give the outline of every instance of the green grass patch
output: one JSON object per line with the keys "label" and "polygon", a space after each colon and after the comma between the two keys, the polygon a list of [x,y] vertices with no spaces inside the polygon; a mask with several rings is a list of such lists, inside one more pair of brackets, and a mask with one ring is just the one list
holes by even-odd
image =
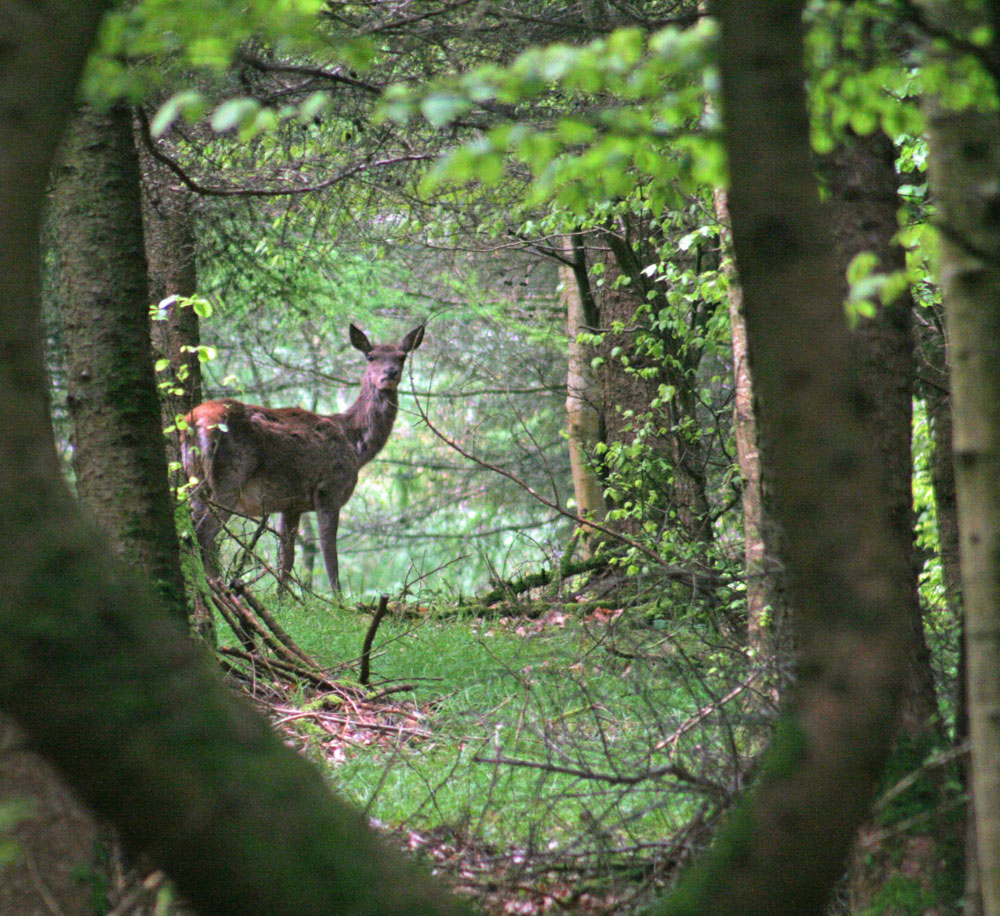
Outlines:
{"label": "green grass patch", "polygon": [[[543,621],[424,615],[389,615],[380,626],[372,653],[372,685],[410,683],[428,736],[347,748],[328,772],[337,789],[384,823],[421,831],[447,829],[492,848],[521,847],[532,854],[609,856],[668,840],[700,810],[716,806],[751,735],[738,704],[730,704],[692,724],[699,711],[729,691],[735,666],[706,664],[705,634],[694,627],[668,634],[646,624],[640,614],[611,621],[555,606]],[[306,651],[331,668],[357,658],[371,617],[359,610],[290,602],[280,607],[269,601],[282,623]]]}

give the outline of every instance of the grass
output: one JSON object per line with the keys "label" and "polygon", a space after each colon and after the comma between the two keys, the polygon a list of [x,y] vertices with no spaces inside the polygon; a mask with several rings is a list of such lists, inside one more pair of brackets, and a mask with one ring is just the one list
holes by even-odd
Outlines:
{"label": "grass", "polygon": [[[669,636],[624,616],[614,620],[553,605],[544,620],[443,617],[432,612],[387,617],[378,631],[372,661],[372,682],[410,683],[431,737],[348,747],[328,769],[336,789],[386,824],[411,830],[453,833],[485,849],[521,849],[533,855],[611,858],[669,841],[700,809],[713,808],[721,798],[705,785],[729,783],[734,762],[729,755],[742,741],[725,712],[670,740],[682,723],[728,688],[722,677],[705,666],[706,649],[697,628]],[[304,650],[331,667],[356,659],[371,616],[353,609],[267,600]],[[684,642],[699,656],[697,665],[690,664]],[[678,772],[641,777],[673,765]]]}

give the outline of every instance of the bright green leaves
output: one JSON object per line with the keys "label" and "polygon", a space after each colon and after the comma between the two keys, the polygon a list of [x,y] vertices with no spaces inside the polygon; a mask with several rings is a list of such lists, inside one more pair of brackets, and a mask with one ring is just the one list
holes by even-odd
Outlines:
{"label": "bright green leaves", "polygon": [[721,151],[714,137],[704,136],[706,111],[703,73],[709,68],[717,29],[709,19],[688,30],[668,29],[649,38],[638,29],[623,29],[581,47],[562,44],[525,50],[506,69],[493,65],[441,81],[427,89],[394,85],[384,94],[379,117],[405,124],[418,113],[436,129],[468,114],[483,104],[507,106],[518,120],[490,127],[475,139],[445,155],[423,180],[422,191],[427,194],[474,183],[498,185],[510,171],[531,176],[531,188],[524,205],[532,208],[551,202],[577,215],[588,214],[603,201],[624,200],[641,186],[648,206],[658,210],[676,200],[677,191],[691,190],[697,181],[721,179]]}
{"label": "bright green leaves", "polygon": [[374,52],[371,40],[365,38],[333,39],[324,33],[319,17],[325,6],[324,0],[201,0],[196,4],[181,0],[140,0],[120,7],[105,16],[95,54],[91,57],[84,82],[85,95],[95,104],[121,98],[136,103],[178,75],[189,82],[193,70],[219,75],[232,66],[240,48],[252,40],[280,55],[321,55],[326,59],[333,58],[359,71],[368,67]]}
{"label": "bright green leaves", "polygon": [[183,117],[188,121],[192,122],[202,117],[205,112],[205,100],[200,92],[193,90],[185,90],[174,95],[160,107],[150,125],[150,131],[154,137],[158,137],[165,133],[178,118]]}
{"label": "bright green leaves", "polygon": [[[210,123],[213,130],[219,133],[234,131],[240,140],[248,140],[262,133],[273,132],[284,121],[292,119],[306,124],[318,117],[329,108],[329,97],[324,93],[316,92],[310,95],[299,105],[286,105],[276,109],[263,105],[255,99],[243,96],[228,99],[217,106],[211,114]],[[206,113],[207,101],[201,93],[193,90],[187,90],[170,97],[159,109],[151,122],[150,131],[153,137],[160,137],[181,117],[190,122],[198,120]]]}
{"label": "bright green leaves", "polygon": [[890,306],[909,289],[912,280],[907,270],[902,270],[884,273],[878,271],[879,257],[871,252],[860,252],[851,261],[846,272],[849,290],[845,308],[850,324],[854,327],[860,318],[873,318],[877,313],[876,301],[885,306]]}
{"label": "bright green leaves", "polygon": [[442,92],[425,97],[420,103],[420,110],[425,119],[434,127],[442,127],[450,123],[471,109],[471,102],[459,94]]}

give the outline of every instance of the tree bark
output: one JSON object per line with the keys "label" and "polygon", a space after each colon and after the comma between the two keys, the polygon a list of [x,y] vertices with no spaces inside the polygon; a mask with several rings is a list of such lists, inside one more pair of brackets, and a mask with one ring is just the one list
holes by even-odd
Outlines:
{"label": "tree bark", "polygon": [[[905,577],[901,585],[909,597],[907,611],[911,624],[908,687],[904,702],[902,723],[911,739],[937,728],[938,709],[919,599],[918,570],[913,541],[914,521],[912,487],[912,405],[916,373],[915,344],[911,319],[914,301],[907,290],[892,305],[877,305],[874,318],[861,317],[853,335],[859,345],[862,387],[868,424],[879,457],[897,550],[908,554],[913,560],[899,572]],[[822,163],[830,192],[829,205],[839,277],[838,290],[845,300],[849,291],[845,274],[852,259],[861,252],[872,252],[879,258],[879,269],[888,272],[904,269],[904,252],[893,240],[897,231],[898,181],[894,167],[895,151],[890,140],[880,133],[865,137],[850,136]]]}
{"label": "tree bark", "polygon": [[[160,305],[159,313],[151,323],[152,340],[155,358],[169,360],[169,368],[157,376],[159,382],[169,381],[161,396],[163,429],[168,429],[203,400],[200,362],[196,351],[200,343],[199,318],[193,308],[176,300],[193,298],[197,291],[196,246],[192,192],[177,184],[174,176],[145,149],[140,136],[137,141],[140,156],[143,222],[150,302],[153,306]],[[176,433],[167,437],[167,459],[174,482],[185,483],[180,464],[179,438]]]}
{"label": "tree bark", "polygon": [[996,190],[1000,167],[1000,120],[994,112],[949,111],[932,101],[927,104],[929,119],[929,171],[940,220],[940,261],[951,365],[954,435],[955,478],[958,506],[965,625],[973,805],[975,814],[980,885],[985,916],[1000,915],[1000,645],[1000,451],[1000,191]]}
{"label": "tree bark", "polygon": [[[640,522],[655,521],[661,531],[670,529],[688,543],[708,547],[714,540],[707,489],[707,460],[699,432],[695,375],[703,349],[686,345],[668,330],[653,332],[647,309],[668,308],[662,287],[643,273],[643,268],[656,260],[653,248],[643,241],[652,230],[640,220],[635,224],[623,218],[618,226],[602,230],[596,237],[603,248],[594,257],[605,266],[599,304],[603,340],[600,345],[603,435],[606,444],[632,446],[646,416],[650,424],[641,442],[648,458],[642,483],[625,497],[642,504]],[[662,355],[651,356],[642,337],[651,341],[658,333]],[[660,388],[665,385],[672,389],[672,396],[660,399]],[[693,327],[705,319],[700,314],[690,321]],[[618,281],[624,277],[630,282],[622,286]]]}
{"label": "tree bark", "polygon": [[[562,299],[566,309],[569,354],[568,361],[566,409],[569,455],[577,512],[583,517],[602,522],[606,514],[603,486],[597,472],[595,447],[600,441],[599,388],[592,364],[594,353],[591,347],[578,341],[579,333],[595,328],[585,313],[582,291],[573,268],[560,264],[559,273],[562,289]],[[585,529],[582,534],[581,554],[584,559],[592,558],[597,541],[596,531]],[[563,250],[570,259],[576,256],[572,240],[568,238]]]}
{"label": "tree bark", "polygon": [[705,863],[683,884],[668,911],[705,914],[819,914],[842,871],[855,832],[867,816],[871,794],[887,755],[905,681],[909,595],[899,586],[911,557],[896,549],[890,516],[882,496],[879,469],[863,417],[861,385],[838,291],[838,279],[813,171],[804,91],[802,2],[724,0],[718,4],[724,118],[732,184],[730,200],[737,265],[744,290],[748,340],[757,393],[765,475],[770,477],[777,519],[786,534],[784,545],[790,606],[794,606],[799,678],[789,698],[786,714],[750,799],[734,813]]}
{"label": "tree bark", "polygon": [[6,549],[0,551],[0,706],[14,716],[36,747],[59,767],[82,799],[118,827],[130,849],[150,852],[199,911],[219,916],[444,913],[458,908],[375,836],[359,815],[331,795],[321,775],[272,734],[263,719],[229,693],[172,616],[151,598],[147,587],[110,554],[106,538],[82,516],[61,479],[48,415],[38,300],[40,210],[56,144],[68,116],[80,71],[105,6],[83,0],[55,0],[43,5],[13,0],[4,5],[3,67],[0,71],[0,422],[0,516]]}
{"label": "tree bark", "polygon": [[187,610],[172,500],[167,483],[163,436],[149,341],[149,301],[141,217],[138,162],[133,142],[131,113],[120,107],[103,113],[84,108],[75,119],[64,142],[61,161],[54,174],[52,222],[57,228],[58,292],[67,356],[67,401],[73,428],[73,464],[78,494],[109,534],[116,553],[147,576],[165,605],[183,621]]}
{"label": "tree bark", "polygon": [[[900,586],[908,596],[909,635],[907,688],[903,698],[901,726],[889,768],[895,779],[913,770],[945,742],[923,623],[918,582],[918,559],[915,552],[912,483],[912,409],[916,371],[915,342],[912,325],[913,302],[908,290],[890,304],[875,303],[876,315],[860,318],[853,334],[858,344],[868,424],[880,463],[897,550],[913,558],[901,572]],[[891,272],[905,268],[904,253],[896,243],[898,199],[894,144],[881,133],[864,137],[848,136],[822,163],[827,180],[834,244],[841,278],[840,293],[847,299],[846,269],[857,254],[869,251],[877,256],[880,271]],[[864,911],[889,878],[913,880],[923,891],[935,895],[934,880],[944,853],[958,846],[954,819],[930,818],[923,825],[866,847],[853,863],[850,886],[853,910]],[[938,772],[921,779],[913,789],[943,809],[948,800],[946,782]]]}
{"label": "tree bark", "polygon": [[[788,627],[788,617],[784,602],[781,569],[775,558],[780,555],[778,539],[773,531],[774,521],[765,511],[761,454],[758,447],[757,424],[755,415],[753,385],[748,352],[742,288],[733,268],[729,268],[729,287],[728,292],[734,389],[733,430],[738,465],[743,484],[741,495],[743,518],[747,608],[747,629],[748,645],[758,666],[768,672],[765,689],[777,700],[781,683],[775,667],[784,660],[778,658],[779,644],[777,634]],[[717,188],[714,195],[716,214],[722,228],[724,249],[732,249],[728,193]]]}

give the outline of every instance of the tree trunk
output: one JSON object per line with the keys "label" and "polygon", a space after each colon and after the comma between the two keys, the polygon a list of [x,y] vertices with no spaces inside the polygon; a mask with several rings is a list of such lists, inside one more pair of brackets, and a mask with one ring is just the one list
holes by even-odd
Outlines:
{"label": "tree trunk", "polygon": [[167,483],[163,437],[149,342],[149,303],[142,229],[138,163],[133,142],[131,113],[120,107],[104,113],[84,108],[70,127],[54,177],[52,222],[57,229],[58,291],[67,357],[67,401],[73,428],[73,461],[78,495],[110,534],[115,551],[149,578],[166,606],[182,620],[187,614],[172,500]]}
{"label": "tree trunk", "polygon": [[[912,638],[909,653],[909,684],[903,708],[903,724],[910,738],[937,727],[938,707],[923,626],[918,587],[918,570],[913,541],[914,521],[912,489],[912,406],[916,369],[912,323],[913,302],[908,290],[890,305],[877,305],[874,318],[861,317],[854,332],[860,351],[861,379],[869,425],[882,468],[885,490],[898,550],[906,553],[913,559],[901,572],[908,601]],[[892,142],[881,133],[865,137],[850,137],[822,164],[830,190],[829,204],[839,276],[838,290],[845,300],[849,291],[845,273],[855,255],[870,251],[878,257],[881,270],[888,272],[905,269],[904,252],[893,240],[899,226],[896,217],[899,203]]]}
{"label": "tree trunk", "polygon": [[804,88],[802,2],[725,0],[719,3],[724,121],[732,182],[730,201],[737,265],[744,290],[748,340],[757,393],[764,472],[771,480],[776,516],[783,530],[789,601],[794,608],[799,678],[790,695],[787,713],[749,800],[732,815],[707,862],[680,887],[672,912],[819,914],[842,871],[855,832],[867,816],[871,793],[887,755],[905,681],[909,595],[901,586],[911,556],[898,550],[863,412],[861,386],[838,292],[838,280],[813,171]]}
{"label": "tree trunk", "polygon": [[[889,766],[889,779],[894,781],[915,770],[945,743],[924,630],[918,585],[918,559],[915,552],[912,483],[912,408],[916,369],[912,298],[908,291],[889,305],[875,303],[876,315],[860,318],[854,332],[862,364],[861,378],[870,432],[880,461],[896,549],[913,559],[901,572],[900,588],[908,595],[907,612],[910,620],[907,688],[903,701],[900,731]],[[846,270],[854,257],[863,251],[877,255],[881,271],[891,272],[905,269],[904,252],[893,240],[897,231],[898,181],[894,166],[895,150],[890,140],[880,133],[865,137],[849,136],[822,162],[830,193],[831,220],[842,295],[847,298]],[[959,845],[955,832],[961,828],[954,819],[930,818],[919,827],[875,841],[881,830],[874,832],[853,865],[851,885],[852,909],[865,911],[888,880],[908,880],[929,896],[960,892],[954,887],[935,886],[941,862]],[[908,811],[916,795],[945,810],[948,787],[939,770],[923,776],[897,804]],[[882,812],[882,826],[891,821],[892,812]]]}
{"label": "tree trunk", "polygon": [[[788,626],[780,564],[775,559],[780,553],[773,518],[766,517],[761,458],[758,444],[752,379],[748,353],[742,288],[734,270],[730,267],[728,291],[734,390],[733,429],[738,466],[741,474],[748,631],[748,645],[758,666],[766,672],[764,689],[776,700],[780,691],[780,678],[776,666],[790,659],[778,659],[779,643],[778,634]],[[727,193],[720,188],[713,193],[716,214],[722,228],[724,248],[731,249],[730,219]]]}
{"label": "tree trunk", "polygon": [[[979,875],[985,916],[1000,915],[1000,646],[1000,438],[1000,192],[996,191],[1000,167],[1000,119],[994,112],[948,111],[933,101],[928,103],[929,125],[930,176],[941,224],[940,261],[951,365],[954,435],[955,477],[958,506],[966,643],[969,720],[972,748],[972,793],[976,824]],[[1000,44],[989,49],[995,58]]]}
{"label": "tree trunk", "polygon": [[49,419],[39,317],[40,211],[57,141],[68,117],[84,59],[98,27],[103,3],[57,0],[42,5],[12,0],[4,5],[4,66],[0,72],[0,94],[7,117],[0,118],[0,511],[6,549],[0,551],[0,703],[92,808],[117,826],[132,850],[150,852],[201,913],[240,916],[443,913],[459,908],[376,837],[361,817],[331,795],[323,777],[271,732],[262,718],[230,694],[170,613],[152,598],[138,577],[110,555],[107,538],[83,517],[61,478]]}
{"label": "tree trunk", "polygon": [[[585,315],[584,295],[572,266],[560,265],[559,274],[562,287],[562,299],[567,312],[568,362],[566,412],[569,453],[577,514],[599,522],[605,519],[606,509],[602,483],[597,473],[596,445],[600,442],[600,391],[592,365],[594,354],[592,347],[577,340],[582,331],[595,329],[595,323]],[[582,531],[581,554],[586,560],[592,557],[598,540],[592,528]],[[576,253],[572,240],[568,238],[564,250],[568,258],[575,259]]]}
{"label": "tree trunk", "polygon": [[[604,248],[594,256],[604,265],[603,284],[599,295],[600,323],[604,333],[599,352],[602,358],[601,369],[603,439],[607,445],[633,446],[646,417],[650,423],[641,440],[646,460],[642,482],[624,496],[641,507],[633,530],[638,530],[644,522],[655,521],[660,531],[671,530],[686,542],[708,547],[714,540],[707,491],[707,459],[699,434],[695,374],[702,352],[697,346],[686,347],[668,331],[659,332],[663,354],[653,357],[645,349],[655,335],[650,325],[648,308],[667,308],[662,289],[642,271],[655,256],[641,242],[651,230],[644,223],[634,226],[624,218],[619,226],[602,231],[596,238]],[[672,388],[672,397],[660,398],[661,385]],[[630,281],[621,286],[620,278]]]}
{"label": "tree trunk", "polygon": [[[154,357],[169,360],[169,369],[156,375],[160,384],[163,429],[174,427],[176,418],[187,413],[203,401],[200,363],[197,353],[200,340],[198,315],[192,307],[176,300],[193,298],[197,291],[196,250],[192,193],[174,181],[174,176],[145,149],[140,138],[137,142],[140,156],[144,238],[147,262],[150,304],[161,306],[151,325]],[[177,483],[185,482],[180,463],[179,439],[176,432],[167,437],[167,457],[172,479]]]}

